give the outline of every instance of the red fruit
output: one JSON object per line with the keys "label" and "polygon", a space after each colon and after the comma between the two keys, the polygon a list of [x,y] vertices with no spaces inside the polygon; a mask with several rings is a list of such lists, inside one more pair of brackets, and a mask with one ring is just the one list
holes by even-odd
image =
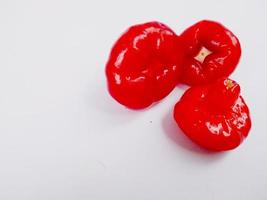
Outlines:
{"label": "red fruit", "polygon": [[180,74],[181,54],[180,39],[172,30],[162,23],[156,22],[148,22],[150,23],[141,24],[130,27],[118,40],[113,47],[108,61],[106,67],[106,74],[109,91],[112,97],[122,104],[130,108],[137,109],[144,108],[163,98],[171,92],[177,83]]}
{"label": "red fruit", "polygon": [[221,78],[230,76],[229,75],[233,72],[237,65],[239,61],[241,54],[241,49],[240,44],[236,36],[229,30],[221,24],[213,21],[204,20],[195,24],[187,29],[181,34],[181,38],[184,43],[185,47],[184,52],[186,56],[183,65],[183,70],[182,74],[181,81],[189,85],[196,85],[200,84],[213,82]]}
{"label": "red fruit", "polygon": [[174,111],[174,118],[179,126],[188,137],[196,143],[205,148],[216,151],[228,150],[233,149],[240,145],[247,136],[251,127],[251,121],[248,108],[240,94],[240,86],[235,82],[229,79],[222,79],[212,84],[192,87],[185,92],[185,93],[175,106]]}

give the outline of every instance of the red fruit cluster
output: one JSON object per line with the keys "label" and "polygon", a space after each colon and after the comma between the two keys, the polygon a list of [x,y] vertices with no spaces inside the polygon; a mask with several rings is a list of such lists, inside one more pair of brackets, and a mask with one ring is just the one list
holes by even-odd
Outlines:
{"label": "red fruit cluster", "polygon": [[170,93],[178,83],[184,83],[191,86],[177,103],[174,110],[174,117],[178,125],[191,140],[205,148],[218,151],[223,150],[229,150],[238,146],[248,134],[251,127],[251,122],[248,108],[240,94],[240,87],[236,82],[229,79],[228,77],[235,69],[239,61],[241,54],[241,46],[236,36],[228,29],[221,24],[213,21],[204,20],[195,24],[187,29],[179,36],[167,26],[158,22],[152,22],[136,25],[129,28],[116,42],[111,51],[106,67],[106,74],[109,92],[114,99],[129,108],[135,109],[139,109],[147,107],[153,103],[162,99]]}

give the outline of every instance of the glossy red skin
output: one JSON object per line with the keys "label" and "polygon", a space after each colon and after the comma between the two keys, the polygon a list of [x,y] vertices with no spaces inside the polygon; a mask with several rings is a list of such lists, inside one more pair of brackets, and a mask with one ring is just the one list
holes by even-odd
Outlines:
{"label": "glossy red skin", "polygon": [[[221,78],[230,76],[229,75],[233,72],[237,65],[239,61],[241,54],[241,47],[238,38],[229,30],[221,24],[213,21],[203,20],[193,25],[184,31],[181,35],[181,39],[183,40],[185,47],[185,59],[183,65],[182,80],[180,81],[189,85],[196,85],[213,82]],[[206,56],[203,62],[198,61],[195,57],[200,51],[203,46],[212,53]]]}
{"label": "glossy red skin", "polygon": [[230,79],[222,79],[215,83],[209,85],[195,86],[187,90],[180,100],[175,106],[174,111],[174,118],[179,126],[190,139],[204,148],[215,151],[221,151],[233,149],[239,146],[247,136],[251,127],[251,121],[248,107],[240,95],[240,88],[238,84],[232,81],[233,85],[229,88],[224,84]]}
{"label": "glossy red skin", "polygon": [[112,48],[109,59],[106,66],[106,74],[109,91],[112,97],[125,106],[134,109],[139,109],[147,107],[156,101],[158,101],[163,98],[171,92],[177,83],[180,74],[181,56],[182,55],[179,41],[180,39],[172,30],[162,23],[156,22],[148,22],[150,23],[141,24],[130,27],[118,40]]}

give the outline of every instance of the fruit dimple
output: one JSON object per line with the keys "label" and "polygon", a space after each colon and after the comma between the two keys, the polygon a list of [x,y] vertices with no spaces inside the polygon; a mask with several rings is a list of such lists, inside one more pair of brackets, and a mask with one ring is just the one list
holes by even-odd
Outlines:
{"label": "fruit dimple", "polygon": [[235,84],[234,84],[232,80],[228,79],[227,78],[224,82],[225,85],[227,90],[231,89]]}
{"label": "fruit dimple", "polygon": [[203,63],[206,57],[212,53],[212,52],[203,46],[202,46],[200,50],[196,56],[193,58],[201,63]]}

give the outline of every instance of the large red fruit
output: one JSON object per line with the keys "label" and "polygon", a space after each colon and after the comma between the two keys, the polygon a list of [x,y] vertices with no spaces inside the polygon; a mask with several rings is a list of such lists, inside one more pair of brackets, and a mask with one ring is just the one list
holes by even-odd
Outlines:
{"label": "large red fruit", "polygon": [[162,23],[156,22],[148,22],[150,23],[141,24],[130,27],[118,40],[112,48],[109,59],[106,66],[106,74],[109,91],[112,97],[122,104],[130,108],[137,109],[144,108],[163,98],[171,92],[177,83],[180,75],[180,67],[182,54],[180,44],[180,39],[172,30]]}

